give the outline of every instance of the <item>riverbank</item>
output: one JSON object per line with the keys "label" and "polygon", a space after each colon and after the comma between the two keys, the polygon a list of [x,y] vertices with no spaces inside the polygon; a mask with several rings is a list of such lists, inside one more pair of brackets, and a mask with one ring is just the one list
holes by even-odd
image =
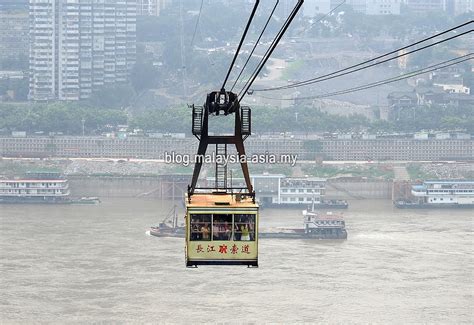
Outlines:
{"label": "riverbank", "polygon": [[[0,177],[7,178],[20,177],[29,171],[56,171],[62,173],[69,179],[72,196],[126,197],[178,198],[184,195],[191,176],[192,168],[186,168],[168,164],[157,160],[131,160],[109,159],[0,159]],[[461,178],[474,178],[474,163],[442,163],[438,162],[434,163],[354,162],[322,162],[318,163],[306,161],[298,163],[295,168],[289,168],[286,172],[282,172],[281,165],[259,165],[253,166],[254,173],[261,174],[266,172],[271,173],[285,174],[293,177],[314,177],[327,178],[325,198],[336,199],[356,200],[375,199],[392,199],[393,185],[393,179],[403,181],[444,178],[450,179]],[[211,170],[208,175],[213,175]],[[402,180],[400,175],[404,176]]]}
{"label": "riverbank", "polygon": [[[309,176],[327,178],[355,177],[373,180],[390,180],[396,178],[394,171],[397,167],[402,167],[407,169],[411,180],[424,179],[441,179],[474,178],[474,162],[439,161],[435,162],[372,161],[300,161],[293,167],[283,164],[258,164],[248,166],[254,173],[261,174],[265,172],[283,174],[294,177]],[[141,176],[158,176],[168,174],[192,174],[192,166],[185,167],[178,164],[167,164],[163,160],[151,159],[123,159],[101,158],[0,158],[0,176],[13,177],[23,175],[26,171],[37,170],[54,170],[68,176]]]}
{"label": "riverbank", "polygon": [[[68,178],[70,183],[71,195],[80,197],[85,196],[110,197],[143,197],[160,198],[183,197],[187,186],[187,181],[173,181],[169,179],[161,177],[141,177],[125,176],[121,177],[91,176],[72,176]],[[351,199],[355,200],[374,199],[390,199],[392,196],[392,181],[382,180],[362,180],[346,181],[329,180],[326,185],[326,197],[333,199]]]}

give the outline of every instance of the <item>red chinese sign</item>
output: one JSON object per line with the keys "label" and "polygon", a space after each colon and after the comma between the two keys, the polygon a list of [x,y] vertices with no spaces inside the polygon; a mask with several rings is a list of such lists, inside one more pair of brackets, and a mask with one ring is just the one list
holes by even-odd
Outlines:
{"label": "red chinese sign", "polygon": [[196,249],[196,252],[199,253],[204,252],[203,248],[201,244],[199,244]]}
{"label": "red chinese sign", "polygon": [[223,254],[227,254],[227,245],[223,244],[224,245],[220,245],[219,248],[219,253]]}
{"label": "red chinese sign", "polygon": [[227,244],[218,245],[218,247],[208,244],[206,249],[204,248],[202,244],[198,244],[195,248],[196,253],[213,253],[213,252],[221,254],[231,254],[233,255],[241,253],[242,254],[251,254],[251,249],[250,251],[251,246],[248,244],[244,244],[238,245],[234,243],[230,248]]}

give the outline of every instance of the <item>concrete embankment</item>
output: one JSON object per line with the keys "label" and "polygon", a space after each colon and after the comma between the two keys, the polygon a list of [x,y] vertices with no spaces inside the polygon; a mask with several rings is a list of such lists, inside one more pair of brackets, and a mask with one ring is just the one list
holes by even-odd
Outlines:
{"label": "concrete embankment", "polygon": [[[105,177],[83,176],[69,176],[71,192],[73,196],[123,197],[181,198],[186,189],[187,181],[174,181],[157,177]],[[392,196],[392,182],[383,180],[338,181],[330,179],[326,185],[326,198],[331,199],[390,199]]]}
{"label": "concrete embankment", "polygon": [[345,200],[354,199],[392,199],[392,194],[393,182],[390,180],[366,180],[350,181],[328,180],[326,187],[326,198],[331,199],[347,199]]}
{"label": "concrete embankment", "polygon": [[70,187],[72,196],[87,196],[110,197],[146,197],[161,198],[182,197],[185,187],[184,183],[170,182],[158,177],[104,177],[82,176],[74,176],[69,178]]}

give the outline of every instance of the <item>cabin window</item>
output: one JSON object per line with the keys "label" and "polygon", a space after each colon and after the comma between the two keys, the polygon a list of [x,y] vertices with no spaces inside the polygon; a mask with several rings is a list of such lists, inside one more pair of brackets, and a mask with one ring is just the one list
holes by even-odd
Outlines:
{"label": "cabin window", "polygon": [[251,214],[235,214],[234,217],[234,241],[255,241],[255,215]]}
{"label": "cabin window", "polygon": [[191,219],[190,230],[190,241],[208,241],[211,239],[212,231],[212,226],[211,228],[212,220],[212,215],[208,214],[190,214]]}
{"label": "cabin window", "polygon": [[251,214],[212,214],[190,214],[190,241],[226,241],[230,240],[239,241],[255,241],[255,231],[256,227],[255,222],[255,215]]}
{"label": "cabin window", "polygon": [[213,240],[230,240],[232,236],[232,215],[230,214],[214,214],[213,217],[212,235]]}

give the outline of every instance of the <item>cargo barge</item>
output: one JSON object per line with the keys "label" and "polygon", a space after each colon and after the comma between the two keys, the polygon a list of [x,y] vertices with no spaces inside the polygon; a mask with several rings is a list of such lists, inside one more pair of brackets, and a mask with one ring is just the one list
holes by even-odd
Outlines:
{"label": "cargo barge", "polygon": [[310,239],[333,240],[343,240],[347,239],[347,232],[345,228],[345,222],[343,216],[329,212],[323,214],[319,214],[313,211],[303,210],[303,228],[280,228],[270,232],[263,232],[259,233],[259,238],[270,238],[293,239]]}

